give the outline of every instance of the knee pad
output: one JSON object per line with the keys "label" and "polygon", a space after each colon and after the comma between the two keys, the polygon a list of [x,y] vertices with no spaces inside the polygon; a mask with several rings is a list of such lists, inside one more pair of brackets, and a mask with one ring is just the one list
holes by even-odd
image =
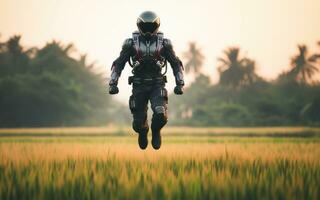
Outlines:
{"label": "knee pad", "polygon": [[165,106],[156,106],[154,109],[154,113],[157,114],[166,114],[166,110]]}
{"label": "knee pad", "polygon": [[165,106],[156,106],[154,109],[153,120],[156,120],[160,122],[165,123],[167,122],[167,111]]}

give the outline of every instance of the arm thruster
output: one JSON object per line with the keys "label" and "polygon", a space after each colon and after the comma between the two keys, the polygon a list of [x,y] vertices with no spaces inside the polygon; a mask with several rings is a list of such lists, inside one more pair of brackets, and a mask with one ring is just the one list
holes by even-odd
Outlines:
{"label": "arm thruster", "polygon": [[184,86],[184,79],[182,71],[180,71],[176,73],[175,76],[176,85]]}
{"label": "arm thruster", "polygon": [[117,85],[118,84],[118,80],[120,76],[120,75],[115,69],[114,65],[113,64],[112,69],[111,78],[109,83],[110,87],[112,85]]}

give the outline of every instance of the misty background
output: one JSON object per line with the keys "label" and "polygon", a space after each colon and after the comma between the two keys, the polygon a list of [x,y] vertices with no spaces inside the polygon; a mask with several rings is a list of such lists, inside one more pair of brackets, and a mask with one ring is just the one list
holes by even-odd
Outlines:
{"label": "misty background", "polygon": [[[173,96],[169,99],[170,124],[177,125],[208,126],[262,126],[285,125],[319,125],[319,53],[320,28],[318,25],[320,17],[320,2],[315,0],[300,1],[296,0],[268,1],[239,0],[217,1],[122,1],[80,1],[1,0],[0,5],[0,39],[1,43],[0,56],[0,126],[56,126],[128,124],[131,119],[127,103],[132,88],[126,83],[131,70],[127,65],[120,80],[120,95],[113,97],[108,96],[106,84],[112,62],[119,54],[123,40],[131,36],[132,31],[136,30],[136,18],[143,10],[153,10],[159,14],[161,21],[160,30],[173,41],[175,50],[186,66],[186,76],[187,88],[184,96],[180,98]],[[170,69],[167,74],[169,78],[168,90],[172,91],[175,83]]]}

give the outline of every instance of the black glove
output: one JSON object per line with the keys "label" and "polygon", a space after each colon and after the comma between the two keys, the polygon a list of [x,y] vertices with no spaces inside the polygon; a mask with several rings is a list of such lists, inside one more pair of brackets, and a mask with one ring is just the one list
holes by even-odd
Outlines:
{"label": "black glove", "polygon": [[117,86],[115,85],[110,85],[109,90],[109,94],[111,94],[111,95],[119,93],[119,90]]}
{"label": "black glove", "polygon": [[174,93],[177,95],[182,95],[183,93],[183,86],[181,85],[177,85],[174,89]]}

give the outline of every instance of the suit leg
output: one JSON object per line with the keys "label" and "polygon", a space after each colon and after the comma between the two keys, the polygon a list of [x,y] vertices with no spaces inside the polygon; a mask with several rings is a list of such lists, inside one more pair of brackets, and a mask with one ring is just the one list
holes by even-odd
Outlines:
{"label": "suit leg", "polygon": [[139,88],[135,88],[133,89],[133,93],[130,97],[129,101],[129,105],[133,118],[132,126],[135,132],[140,133],[147,133],[149,129],[147,121],[147,112],[148,108],[147,106],[148,102],[148,98],[147,93]]}
{"label": "suit leg", "polygon": [[168,96],[167,91],[164,86],[157,86],[153,91],[150,96],[151,107],[153,111],[152,123],[151,125],[152,131],[160,131],[163,126],[167,123],[167,112]]}

